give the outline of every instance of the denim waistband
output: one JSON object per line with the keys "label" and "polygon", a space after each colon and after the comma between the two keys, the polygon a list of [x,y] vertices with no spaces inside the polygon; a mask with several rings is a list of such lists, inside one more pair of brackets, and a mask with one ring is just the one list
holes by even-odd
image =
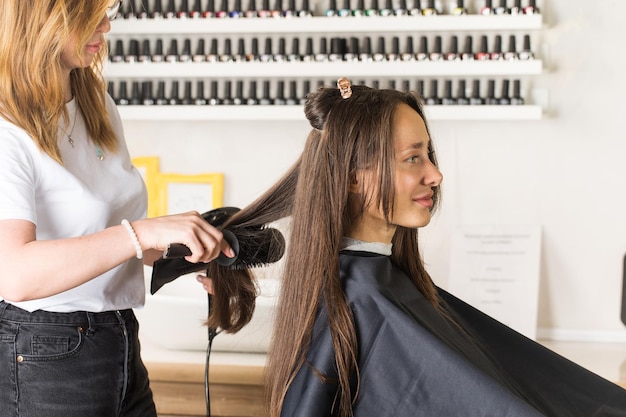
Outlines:
{"label": "denim waistband", "polygon": [[78,325],[87,323],[91,326],[98,325],[106,325],[123,323],[127,321],[135,319],[134,313],[132,309],[114,311],[98,312],[79,311],[64,313],[37,310],[33,312],[29,312],[4,301],[0,301],[0,320],[35,323]]}

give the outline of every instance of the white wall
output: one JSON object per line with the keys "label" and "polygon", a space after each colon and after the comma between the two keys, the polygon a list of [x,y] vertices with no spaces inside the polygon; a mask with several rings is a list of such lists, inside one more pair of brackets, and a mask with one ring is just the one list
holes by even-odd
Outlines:
{"label": "white wall", "polygon": [[[626,87],[623,77],[626,67],[622,36],[626,35],[626,1],[620,0],[546,0],[542,5],[546,27],[542,35],[546,73],[533,80],[533,88],[546,89],[550,96],[544,120],[528,122],[432,122],[431,126],[445,180],[443,207],[429,227],[421,233],[426,261],[436,282],[446,286],[452,232],[461,224],[540,224],[543,230],[541,278],[539,301],[539,326],[547,337],[600,340],[626,340],[626,330],[619,320],[621,293],[622,258],[626,252],[626,139],[623,129],[626,113],[620,103],[626,98]],[[226,178],[225,205],[244,206],[276,181],[298,156],[309,129],[303,118],[303,122],[180,122],[127,122],[125,128],[132,156],[158,155],[161,159],[161,171],[182,173],[223,172]]]}

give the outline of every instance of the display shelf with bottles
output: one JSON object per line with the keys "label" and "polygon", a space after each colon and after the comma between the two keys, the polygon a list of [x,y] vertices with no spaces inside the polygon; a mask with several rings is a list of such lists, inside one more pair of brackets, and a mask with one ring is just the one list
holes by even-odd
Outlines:
{"label": "display shelf with bottles", "polygon": [[[367,83],[395,82],[405,85],[415,79],[428,83],[436,80],[441,84],[454,81],[467,87],[466,95],[475,94],[468,86],[498,82],[504,84],[513,80],[520,98],[513,106],[504,91],[498,103],[466,106],[461,92],[458,99],[427,103],[428,113],[433,120],[536,120],[542,117],[542,108],[523,99],[530,94],[533,78],[543,72],[543,63],[530,46],[536,43],[543,22],[534,1],[523,7],[521,0],[508,0],[513,6],[507,8],[507,0],[500,0],[498,7],[492,7],[491,1],[477,0],[470,14],[462,1],[445,4],[439,1],[416,1],[410,10],[402,0],[386,1],[380,9],[376,0],[370,0],[367,10],[361,0],[354,10],[350,9],[350,1],[345,1],[342,10],[331,0],[323,11],[320,3],[310,10],[305,0],[297,11],[294,0],[283,10],[281,1],[277,2],[272,13],[266,0],[258,11],[253,0],[243,12],[239,0],[224,0],[216,12],[214,2],[195,1],[192,6],[185,0],[168,0],[166,9],[160,0],[130,4],[122,19],[114,20],[109,40],[110,60],[105,67],[105,75],[110,84],[110,91],[121,103],[122,118],[130,120],[251,120],[298,119],[302,118],[301,99],[309,90],[300,88],[299,99],[281,103],[278,84],[315,83],[341,76]],[[219,99],[221,105],[201,107],[203,100],[195,100],[193,105],[173,100],[162,100],[162,104],[170,104],[167,110],[147,106],[155,92],[146,90],[148,81],[155,86],[164,84],[169,91],[180,84],[193,83],[196,97],[212,96],[208,90],[209,84],[219,83],[221,89],[239,82],[250,84],[251,80],[271,81],[271,104],[233,106],[225,95]],[[132,85],[139,98],[120,92],[123,83],[128,91]],[[420,6],[420,15],[412,15],[415,6]],[[490,92],[482,91],[479,96],[488,96]],[[254,11],[254,17],[242,17]]]}

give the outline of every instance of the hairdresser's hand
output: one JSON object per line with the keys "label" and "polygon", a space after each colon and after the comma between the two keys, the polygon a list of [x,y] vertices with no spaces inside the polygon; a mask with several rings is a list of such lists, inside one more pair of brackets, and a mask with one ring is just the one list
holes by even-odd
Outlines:
{"label": "hairdresser's hand", "polygon": [[208,277],[204,275],[197,275],[196,277],[197,281],[201,283],[205,291],[210,294],[214,294],[213,289],[213,287],[212,278]]}
{"label": "hairdresser's hand", "polygon": [[230,258],[236,255],[223,237],[222,232],[205,221],[197,211],[133,221],[132,224],[143,251],[153,249],[162,252],[172,243],[181,243],[186,245],[193,253],[185,258],[189,262],[195,263],[202,262],[207,263],[218,257],[221,251]]}

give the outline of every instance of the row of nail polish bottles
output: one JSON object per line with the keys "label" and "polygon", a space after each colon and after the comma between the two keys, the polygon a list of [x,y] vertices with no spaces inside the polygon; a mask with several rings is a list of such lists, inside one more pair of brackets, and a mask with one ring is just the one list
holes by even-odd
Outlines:
{"label": "row of nail polish bottles", "polygon": [[413,36],[408,35],[402,42],[399,36],[388,38],[381,36],[376,39],[374,47],[371,37],[329,38],[323,37],[316,39],[315,46],[313,37],[306,37],[303,50],[300,45],[300,38],[292,38],[289,47],[286,38],[280,36],[275,43],[272,37],[265,38],[262,51],[256,36],[247,45],[245,39],[238,38],[236,50],[233,46],[234,40],[227,38],[219,40],[215,38],[209,40],[202,38],[196,40],[194,46],[189,38],[181,39],[171,38],[166,51],[163,39],[149,40],[130,39],[126,41],[117,38],[109,58],[111,62],[119,63],[146,62],[303,62],[317,61],[321,62],[334,61],[416,61],[499,60],[529,60],[535,58],[530,43],[530,35],[523,35],[522,49],[518,49],[518,35],[509,35],[507,48],[503,51],[501,35],[495,35],[490,47],[487,35],[481,35],[478,49],[474,49],[474,38],[470,35],[466,35],[462,49],[460,49],[458,35],[450,36],[444,49],[442,36],[438,35],[430,39],[426,36],[419,37],[419,46],[416,50]]}

